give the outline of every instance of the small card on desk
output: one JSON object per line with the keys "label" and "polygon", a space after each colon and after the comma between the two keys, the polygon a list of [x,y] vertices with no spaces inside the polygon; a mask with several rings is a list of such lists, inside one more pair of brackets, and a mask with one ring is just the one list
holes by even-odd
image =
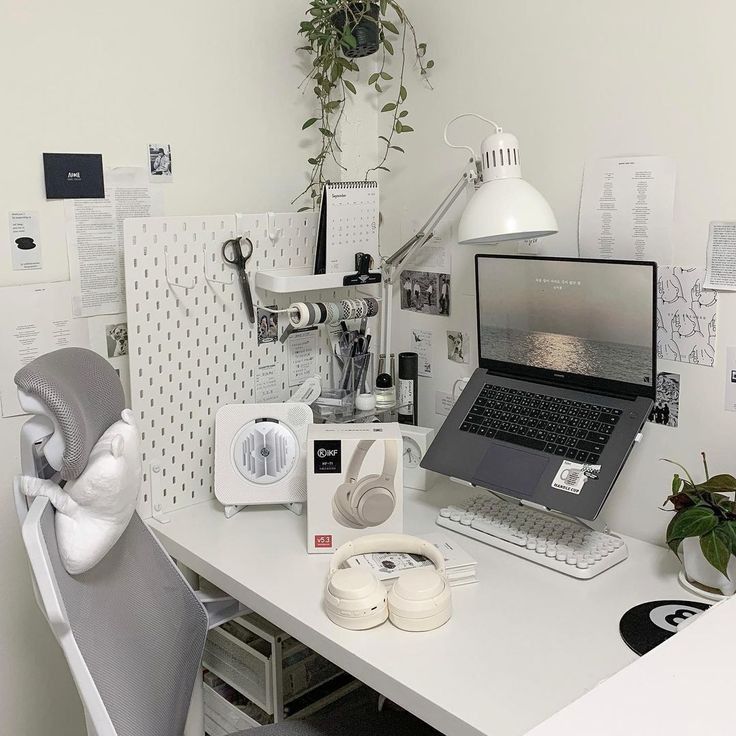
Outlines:
{"label": "small card on desk", "polygon": [[105,198],[102,154],[51,153],[43,153],[46,199]]}

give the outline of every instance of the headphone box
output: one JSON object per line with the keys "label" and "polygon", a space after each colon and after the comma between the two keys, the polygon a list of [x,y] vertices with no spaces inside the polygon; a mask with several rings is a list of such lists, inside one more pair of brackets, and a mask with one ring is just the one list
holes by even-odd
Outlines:
{"label": "headphone box", "polygon": [[403,439],[398,423],[373,423],[369,424],[312,424],[307,429],[307,547],[309,553],[331,553],[344,543],[366,534],[377,533],[401,533],[403,529]]}

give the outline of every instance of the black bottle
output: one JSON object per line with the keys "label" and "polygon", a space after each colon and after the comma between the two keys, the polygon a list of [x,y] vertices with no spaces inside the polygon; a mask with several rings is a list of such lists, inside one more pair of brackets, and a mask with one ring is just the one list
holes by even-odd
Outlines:
{"label": "black bottle", "polygon": [[398,422],[403,424],[418,425],[418,354],[413,352],[401,352],[398,357],[398,377],[397,390]]}

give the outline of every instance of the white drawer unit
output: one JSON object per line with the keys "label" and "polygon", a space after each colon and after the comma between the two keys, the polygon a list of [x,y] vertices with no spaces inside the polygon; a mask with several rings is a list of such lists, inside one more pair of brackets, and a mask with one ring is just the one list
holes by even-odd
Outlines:
{"label": "white drawer unit", "polygon": [[[334,693],[329,692],[331,680],[335,679],[335,690],[345,693],[345,679],[351,680],[342,670],[254,612],[231,620],[209,632],[203,657],[203,667],[250,702],[249,714],[255,704],[262,713],[254,714],[258,720],[250,719],[254,723],[279,722],[307,707],[313,712],[334,699]],[[242,704],[236,696],[231,704],[224,696],[229,688],[218,688],[220,693],[205,683],[205,708],[214,727],[226,728],[224,720],[227,714],[248,717],[237,706]]]}
{"label": "white drawer unit", "polygon": [[240,640],[219,626],[209,632],[203,657],[204,666],[251,700],[269,714],[273,714],[273,690],[271,658],[248,644]]}
{"label": "white drawer unit", "polygon": [[204,699],[205,731],[210,736],[222,736],[240,732],[260,725],[257,721],[245,714],[235,705],[231,703],[211,686],[204,684]]}

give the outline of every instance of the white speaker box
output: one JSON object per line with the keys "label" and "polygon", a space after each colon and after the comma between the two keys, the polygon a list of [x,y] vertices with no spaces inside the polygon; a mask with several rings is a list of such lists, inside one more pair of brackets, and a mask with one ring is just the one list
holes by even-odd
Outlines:
{"label": "white speaker box", "polygon": [[306,501],[306,450],[307,428],[313,421],[312,411],[306,403],[281,403],[277,404],[232,404],[221,407],[217,412],[215,422],[215,466],[214,489],[216,498],[225,506],[297,503]]}

